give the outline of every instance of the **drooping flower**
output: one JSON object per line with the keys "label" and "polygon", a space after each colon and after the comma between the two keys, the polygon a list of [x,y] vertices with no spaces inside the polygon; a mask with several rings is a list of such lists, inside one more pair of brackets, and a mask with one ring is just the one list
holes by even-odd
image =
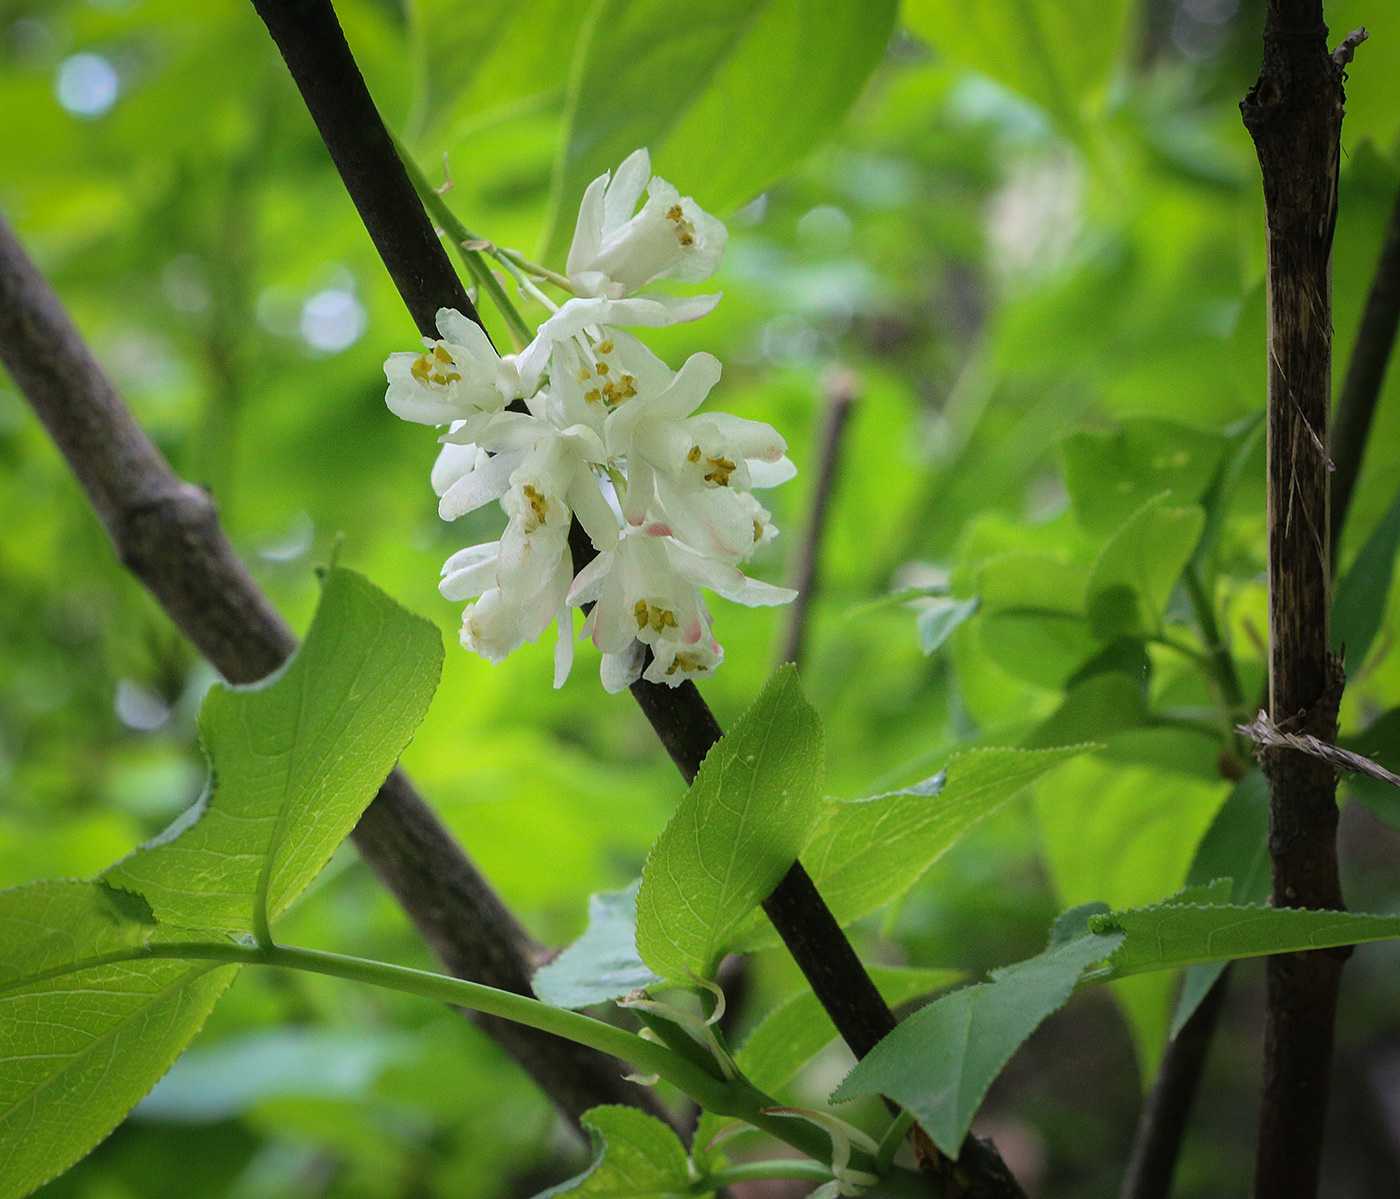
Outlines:
{"label": "drooping flower", "polygon": [[453,309],[440,308],[435,319],[442,339],[423,338],[423,353],[393,353],[384,365],[387,381],[386,404],[400,418],[432,426],[467,421],[476,429],[522,393],[514,358],[499,356],[480,326]]}
{"label": "drooping flower", "polygon": [[[617,299],[629,295],[661,277],[696,283],[710,276],[719,267],[727,242],[727,230],[723,223],[700,208],[691,197],[681,197],[676,187],[651,174],[649,153],[641,148],[625,159],[614,176],[606,172],[592,181],[583,197],[565,270],[577,294]],[[644,190],[647,202],[637,211]]]}
{"label": "drooping flower", "polygon": [[[664,525],[628,526],[615,548],[602,553],[579,573],[567,595],[570,605],[593,604],[582,630],[604,654],[603,681],[608,690],[618,690],[641,677],[671,686],[711,675],[724,654],[712,631],[709,611],[700,592],[701,586],[749,607],[790,603],[796,593],[745,577],[738,569],[702,556],[666,535]],[[646,648],[653,659],[642,674]]]}

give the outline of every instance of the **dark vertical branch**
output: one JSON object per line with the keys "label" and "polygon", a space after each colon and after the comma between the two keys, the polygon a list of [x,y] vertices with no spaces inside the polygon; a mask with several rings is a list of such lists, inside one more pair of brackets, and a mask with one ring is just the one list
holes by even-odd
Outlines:
{"label": "dark vertical branch", "polygon": [[[173,621],[227,680],[240,684],[262,679],[282,664],[297,646],[294,636],[253,581],[226,538],[209,494],[179,479],[130,414],[49,287],[0,218],[0,358],[65,457],[102,522],[123,565],[149,589]],[[353,833],[357,848],[451,970],[461,977],[529,995],[536,947],[400,771],[393,772]],[[616,1061],[579,1046],[502,1020],[483,1025],[532,1076],[565,1114],[574,1119],[596,1104],[625,1102],[662,1114],[653,1093],[625,1082]]]}
{"label": "dark vertical branch", "polygon": [[1330,448],[1336,468],[1332,479],[1331,536],[1334,561],[1369,437],[1372,421],[1400,324],[1400,190],[1388,221],[1382,248],[1349,361],[1344,385],[1336,406]]}
{"label": "dark vertical branch", "polygon": [[1121,1199],[1169,1199],[1174,1174],[1189,1117],[1196,1098],[1209,1049],[1228,992],[1230,972],[1227,967],[1201,1001],[1198,1007],[1166,1049],[1154,1087],[1142,1109],[1121,1193]]}
{"label": "dark vertical branch", "polygon": [[[1343,98],[1341,62],[1328,53],[1321,0],[1268,0],[1261,74],[1240,108],[1261,162],[1268,238],[1268,568],[1270,611],[1270,709],[1275,721],[1332,742],[1342,683],[1339,663],[1329,654],[1330,556],[1328,425],[1330,410],[1331,340],[1330,256],[1335,223]],[[1338,988],[1345,952],[1325,951],[1269,958],[1262,1111],[1256,1162],[1255,1194],[1273,1199],[1313,1199],[1318,1181]],[[1336,845],[1335,780],[1331,766],[1291,750],[1263,749],[1260,760],[1270,787],[1271,902],[1282,907],[1341,908]]]}
{"label": "dark vertical branch", "polygon": [[795,555],[790,584],[798,593],[789,611],[778,661],[802,664],[811,605],[818,583],[821,550],[831,498],[837,481],[844,435],[855,403],[859,396],[860,381],[852,371],[836,370],[825,379],[825,399],[812,497],[802,538]]}

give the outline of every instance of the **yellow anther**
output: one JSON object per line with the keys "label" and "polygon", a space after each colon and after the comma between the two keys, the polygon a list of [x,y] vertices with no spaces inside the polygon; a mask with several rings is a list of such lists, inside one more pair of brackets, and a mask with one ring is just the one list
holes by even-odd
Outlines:
{"label": "yellow anther", "polygon": [[695,239],[691,233],[683,231],[680,235],[679,239],[680,243],[683,247],[689,247],[693,245]]}
{"label": "yellow anther", "polygon": [[426,355],[420,355],[415,361],[411,368],[411,373],[413,377],[425,383],[429,381],[431,369],[430,363]]}
{"label": "yellow anther", "polygon": [[763,527],[759,521],[755,520],[753,524],[754,539],[755,543],[762,539],[763,533]]}
{"label": "yellow anther", "polygon": [[455,365],[455,361],[447,350],[441,345],[437,345],[434,349],[433,354],[434,358],[440,363],[447,365]]}
{"label": "yellow anther", "polygon": [[619,400],[634,397],[637,393],[634,385],[634,377],[630,375],[625,374],[621,376],[621,386],[619,392]]}
{"label": "yellow anther", "polygon": [[596,365],[596,370],[599,375],[606,375],[610,369],[609,364],[605,361],[599,361]]}
{"label": "yellow anther", "polygon": [[660,633],[666,628],[677,628],[677,622],[673,611],[653,605],[645,600],[639,600],[634,607],[634,615],[639,631],[649,626],[654,631]]}
{"label": "yellow anther", "polygon": [[580,369],[578,377],[580,383],[585,382],[590,378],[592,373],[589,368],[585,366]]}
{"label": "yellow anther", "polygon": [[536,490],[533,485],[527,484],[523,489],[523,493],[533,513],[534,523],[527,522],[527,532],[533,532],[535,528],[546,523],[548,508],[548,498]]}
{"label": "yellow anther", "polygon": [[705,481],[713,483],[717,486],[728,486],[730,476],[736,468],[736,463],[724,458],[707,458],[706,461],[714,470],[704,475]]}
{"label": "yellow anther", "polygon": [[447,372],[441,371],[435,371],[430,377],[432,383],[444,386],[452,382],[459,381],[461,377],[459,373],[452,371]]}
{"label": "yellow anther", "polygon": [[687,461],[691,463],[695,463],[699,461],[702,455],[701,448],[697,445],[693,445],[687,456]]}
{"label": "yellow anther", "polygon": [[676,223],[678,240],[683,247],[688,247],[694,245],[694,226],[692,222],[685,219],[682,207],[679,203],[672,206],[666,214],[667,218]]}
{"label": "yellow anther", "polygon": [[598,343],[596,349],[601,354],[609,354],[613,352],[614,348],[614,343],[612,339],[608,338]]}
{"label": "yellow anther", "polygon": [[678,203],[670,208],[666,214],[667,218],[678,223],[684,219],[682,206]]}
{"label": "yellow anther", "polygon": [[648,625],[648,603],[644,600],[638,600],[634,608],[634,614],[637,624],[639,631]]}
{"label": "yellow anther", "polygon": [[665,672],[668,676],[674,674],[678,669],[684,673],[702,670],[705,666],[699,655],[684,651],[677,653],[673,661]]}
{"label": "yellow anther", "polygon": [[585,392],[585,400],[596,403],[601,401],[602,396],[600,390],[595,388]]}

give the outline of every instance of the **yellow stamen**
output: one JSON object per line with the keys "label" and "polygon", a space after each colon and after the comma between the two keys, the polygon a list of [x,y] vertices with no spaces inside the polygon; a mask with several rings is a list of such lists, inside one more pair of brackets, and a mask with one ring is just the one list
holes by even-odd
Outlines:
{"label": "yellow stamen", "polygon": [[529,504],[533,514],[535,522],[532,526],[527,520],[527,532],[533,532],[535,528],[546,523],[548,508],[548,499],[540,493],[531,485],[527,484],[523,489],[523,493]]}
{"label": "yellow stamen", "polygon": [[585,366],[579,371],[579,382],[585,382],[590,378],[592,373],[589,368]]}
{"label": "yellow stamen", "polygon": [[603,361],[599,361],[596,366],[597,373],[600,375],[605,375],[609,372],[610,368],[607,362]]}
{"label": "yellow stamen", "polygon": [[673,611],[655,606],[644,600],[639,600],[634,607],[634,615],[639,631],[649,626],[654,631],[660,633],[666,628],[677,628],[677,622]]}
{"label": "yellow stamen", "polygon": [[614,343],[612,339],[608,338],[598,343],[596,349],[601,354],[609,354],[613,352],[614,348]]}
{"label": "yellow stamen", "polygon": [[763,527],[759,521],[755,520],[753,523],[754,539],[755,543],[762,539],[763,532]]}
{"label": "yellow stamen", "polygon": [[676,654],[675,658],[665,673],[669,676],[675,673],[678,669],[685,673],[702,670],[704,667],[699,655],[682,651]]}
{"label": "yellow stamen", "polygon": [[730,476],[736,468],[736,463],[724,458],[707,458],[706,462],[715,469],[703,476],[705,481],[714,483],[718,486],[728,486]]}
{"label": "yellow stamen", "polygon": [[596,389],[591,389],[585,393],[585,399],[590,402],[600,402],[601,398],[600,390]]}
{"label": "yellow stamen", "polygon": [[687,455],[687,461],[691,463],[695,463],[699,461],[702,455],[701,449],[698,445],[694,445]]}

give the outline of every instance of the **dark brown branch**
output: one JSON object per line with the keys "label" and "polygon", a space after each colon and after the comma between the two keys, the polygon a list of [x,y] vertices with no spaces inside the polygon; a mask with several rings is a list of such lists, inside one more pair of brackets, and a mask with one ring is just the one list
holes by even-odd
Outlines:
{"label": "dark brown branch", "polygon": [[1154,1087],[1141,1112],[1120,1199],[1168,1199],[1186,1127],[1197,1095],[1204,1066],[1228,991],[1230,973],[1227,967],[1174,1039],[1167,1044]]}
{"label": "dark brown branch", "polygon": [[[188,638],[231,683],[262,679],[282,664],[297,646],[294,636],[253,581],[226,538],[209,495],[177,477],[126,408],[54,295],[6,224],[0,218],[0,357],[72,468],[108,533],[120,560],[150,591]],[[536,948],[400,771],[394,771],[363,816],[353,836],[358,848],[453,974],[528,995]],[[483,1025],[572,1119],[596,1104],[623,1102],[659,1111],[652,1093],[624,1082],[616,1062],[590,1050],[508,1022],[482,1020]]]}
{"label": "dark brown branch", "polygon": [[1337,403],[1330,445],[1336,468],[1332,481],[1331,536],[1334,563],[1371,430],[1372,422],[1400,323],[1400,191],[1397,191],[1378,261],[1348,365],[1345,381]]}
{"label": "dark brown branch", "polygon": [[[1327,444],[1331,366],[1330,255],[1335,224],[1343,99],[1342,68],[1328,53],[1321,0],[1267,0],[1261,75],[1240,107],[1260,160],[1268,235],[1268,569],[1270,612],[1270,713],[1279,726],[1333,743],[1343,676],[1329,651],[1330,579],[1329,464],[1318,446]],[[1262,1109],[1256,1160],[1255,1194],[1268,1199],[1314,1199],[1318,1182],[1338,989],[1345,950],[1281,955],[1269,958]],[[1296,907],[1341,908],[1336,845],[1335,777],[1329,764],[1290,748],[1263,748],[1260,761],[1270,788],[1271,903]]]}
{"label": "dark brown branch", "polygon": [[815,478],[807,520],[802,539],[795,556],[790,585],[797,591],[797,598],[789,609],[779,661],[802,665],[811,604],[818,582],[820,556],[830,502],[838,477],[843,437],[860,390],[860,381],[854,373],[847,370],[832,371],[825,381],[825,401]]}

